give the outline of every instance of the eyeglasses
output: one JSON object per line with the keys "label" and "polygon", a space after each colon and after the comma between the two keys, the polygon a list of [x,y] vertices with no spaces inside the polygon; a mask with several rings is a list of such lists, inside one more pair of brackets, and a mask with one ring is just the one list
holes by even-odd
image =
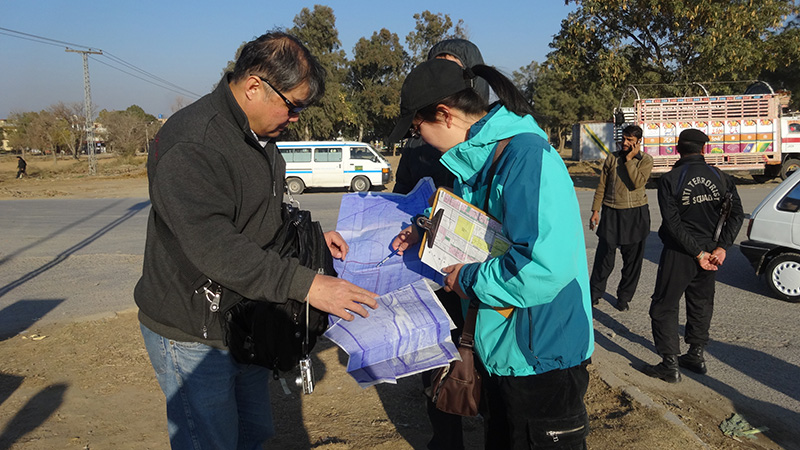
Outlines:
{"label": "eyeglasses", "polygon": [[299,115],[307,106],[298,106],[292,102],[286,97],[266,79],[260,76],[257,77],[268,85],[284,102],[288,109],[289,113],[295,115]]}
{"label": "eyeglasses", "polygon": [[420,127],[424,120],[422,120],[414,126],[413,122],[412,125],[409,131],[410,133],[410,137],[413,138],[419,138],[421,135],[420,131]]}

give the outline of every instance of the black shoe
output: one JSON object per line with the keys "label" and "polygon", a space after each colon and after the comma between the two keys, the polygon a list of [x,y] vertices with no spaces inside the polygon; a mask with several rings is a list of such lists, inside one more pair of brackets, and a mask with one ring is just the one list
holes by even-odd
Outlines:
{"label": "black shoe", "polygon": [[641,369],[643,373],[651,377],[660,379],[669,383],[676,383],[681,381],[681,375],[678,366],[678,355],[664,355],[662,362],[656,365],[649,365]]}
{"label": "black shoe", "polygon": [[617,303],[616,308],[620,311],[625,311],[630,309],[629,306],[629,302],[625,300],[618,300]]}
{"label": "black shoe", "polygon": [[678,357],[678,362],[679,366],[687,369],[699,374],[703,375],[707,373],[707,369],[704,358],[703,351],[703,347],[698,345],[691,345],[689,351],[684,355]]}
{"label": "black shoe", "polygon": [[593,306],[599,305],[599,298],[593,298],[591,302]]}

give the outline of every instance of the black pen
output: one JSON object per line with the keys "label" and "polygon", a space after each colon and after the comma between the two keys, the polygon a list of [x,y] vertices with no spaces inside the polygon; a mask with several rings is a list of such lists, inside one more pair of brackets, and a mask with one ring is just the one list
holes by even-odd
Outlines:
{"label": "black pen", "polygon": [[376,265],[376,268],[381,266],[393,256],[397,254],[399,250],[399,246],[397,249],[395,249],[387,256]]}

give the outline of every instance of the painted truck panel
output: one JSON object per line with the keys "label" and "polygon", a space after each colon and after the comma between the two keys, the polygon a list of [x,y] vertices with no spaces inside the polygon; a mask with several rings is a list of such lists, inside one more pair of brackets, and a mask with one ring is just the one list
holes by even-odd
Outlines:
{"label": "painted truck panel", "polygon": [[[710,140],[705,149],[706,161],[725,170],[748,170],[754,173],[764,173],[771,165],[775,174],[788,153],[800,153],[800,117],[782,117],[781,94],[684,97],[637,99],[632,110],[627,111],[626,118],[631,117],[619,129],[633,123],[643,128],[643,150],[654,157],[654,174],[668,171],[679,157],[675,150],[678,136],[684,129],[695,128],[707,133]],[[798,133],[797,147],[793,146],[788,123],[793,121],[797,123]]]}

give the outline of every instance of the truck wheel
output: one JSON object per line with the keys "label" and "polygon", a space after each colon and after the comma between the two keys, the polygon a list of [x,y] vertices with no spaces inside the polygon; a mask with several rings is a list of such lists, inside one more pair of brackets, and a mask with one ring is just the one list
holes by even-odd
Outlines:
{"label": "truck wheel", "polygon": [[305,188],[304,184],[302,180],[298,178],[287,178],[286,183],[289,194],[294,195],[298,195],[302,194]]}
{"label": "truck wheel", "polygon": [[796,170],[800,169],[800,159],[794,158],[789,158],[784,161],[781,168],[780,175],[781,179],[784,180],[789,176]]}
{"label": "truck wheel", "polygon": [[772,259],[768,264],[765,273],[766,282],[771,291],[779,298],[791,302],[800,302],[800,254],[794,253],[784,253]]}
{"label": "truck wheel", "polygon": [[351,183],[351,187],[352,191],[357,192],[365,192],[369,190],[371,186],[369,179],[363,176],[358,176],[353,179]]}

